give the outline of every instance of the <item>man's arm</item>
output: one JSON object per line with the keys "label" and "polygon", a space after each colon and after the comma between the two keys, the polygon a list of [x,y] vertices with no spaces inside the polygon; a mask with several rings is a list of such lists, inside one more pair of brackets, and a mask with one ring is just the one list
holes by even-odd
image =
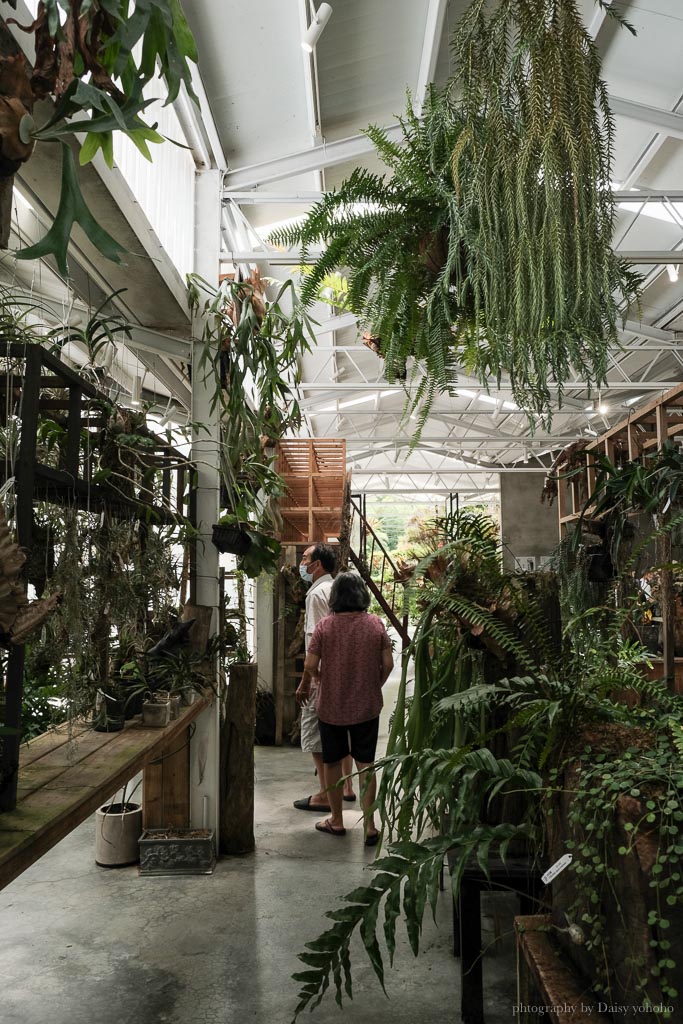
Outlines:
{"label": "man's arm", "polygon": [[310,653],[306,655],[303,673],[301,681],[295,692],[296,700],[301,703],[308,699],[310,695],[312,677],[317,675],[317,672],[320,661],[320,656]]}
{"label": "man's arm", "polygon": [[319,594],[317,590],[311,593],[308,599],[306,618],[306,636],[307,646],[318,623],[329,614],[329,608],[328,597],[324,592]]}

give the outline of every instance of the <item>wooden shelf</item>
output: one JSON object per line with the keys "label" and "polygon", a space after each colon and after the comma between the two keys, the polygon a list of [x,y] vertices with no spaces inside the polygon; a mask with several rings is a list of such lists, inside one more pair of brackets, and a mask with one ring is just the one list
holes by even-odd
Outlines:
{"label": "wooden shelf", "polygon": [[21,749],[16,809],[0,814],[0,888],[4,887],[47,852],[141,770],[161,756],[174,741],[182,743],[188,726],[207,706],[207,699],[200,699],[191,706],[182,709],[178,718],[163,729],[144,728],[138,719],[127,722],[123,731],[112,733],[96,733],[88,724],[78,723],[70,729],[67,723],[22,745]]}
{"label": "wooden shelf", "polygon": [[276,468],[283,478],[288,493],[281,501],[279,510],[283,521],[283,528],[278,539],[284,543],[312,543],[338,537],[341,527],[341,518],[346,476],[346,442],[342,439],[313,438],[309,439],[284,440],[278,443]]}
{"label": "wooden shelf", "polygon": [[575,520],[593,492],[596,475],[595,461],[591,456],[597,454],[605,455],[616,464],[628,462],[661,448],[665,441],[673,437],[683,434],[683,384],[679,384],[641,407],[632,409],[625,419],[586,445],[582,453],[574,453],[585,458],[585,470],[575,473],[568,479],[562,479],[562,467],[559,465],[558,498],[558,512],[561,527]]}

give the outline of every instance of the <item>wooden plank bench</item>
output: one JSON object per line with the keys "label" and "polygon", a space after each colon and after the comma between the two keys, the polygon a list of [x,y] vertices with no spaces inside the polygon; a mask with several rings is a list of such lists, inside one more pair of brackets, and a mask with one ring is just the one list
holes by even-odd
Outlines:
{"label": "wooden plank bench", "polygon": [[142,770],[144,774],[145,802],[148,806],[143,811],[144,826],[149,828],[189,824],[189,752],[190,724],[208,707],[208,700],[203,698],[181,710],[179,717],[163,729],[143,727],[139,719],[126,722],[124,730],[111,733],[97,733],[86,723],[63,724],[54,730],[36,738],[21,747],[16,810],[0,814],[0,889],[8,884],[87,818],[104,802]]}
{"label": "wooden plank bench", "polygon": [[605,1024],[612,1019],[600,1011],[600,1005],[588,985],[581,981],[566,955],[562,955],[552,938],[551,914],[515,917],[515,928],[518,950],[518,992],[520,1003],[515,1016],[520,1020],[543,1020],[555,1024]]}

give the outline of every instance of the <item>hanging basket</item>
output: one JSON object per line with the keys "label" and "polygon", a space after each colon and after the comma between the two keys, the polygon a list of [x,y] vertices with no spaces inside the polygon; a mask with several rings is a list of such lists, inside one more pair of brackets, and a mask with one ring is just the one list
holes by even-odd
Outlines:
{"label": "hanging basket", "polygon": [[212,540],[214,544],[220,552],[233,554],[237,556],[243,556],[249,549],[251,545],[251,539],[244,529],[238,526],[226,526],[214,524],[212,528]]}

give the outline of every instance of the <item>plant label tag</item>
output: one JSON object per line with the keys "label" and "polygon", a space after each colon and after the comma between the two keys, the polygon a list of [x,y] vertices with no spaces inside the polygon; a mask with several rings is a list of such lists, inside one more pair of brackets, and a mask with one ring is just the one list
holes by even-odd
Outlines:
{"label": "plant label tag", "polygon": [[572,854],[565,854],[542,875],[542,881],[544,884],[548,884],[567,867],[571,864],[573,858]]}

